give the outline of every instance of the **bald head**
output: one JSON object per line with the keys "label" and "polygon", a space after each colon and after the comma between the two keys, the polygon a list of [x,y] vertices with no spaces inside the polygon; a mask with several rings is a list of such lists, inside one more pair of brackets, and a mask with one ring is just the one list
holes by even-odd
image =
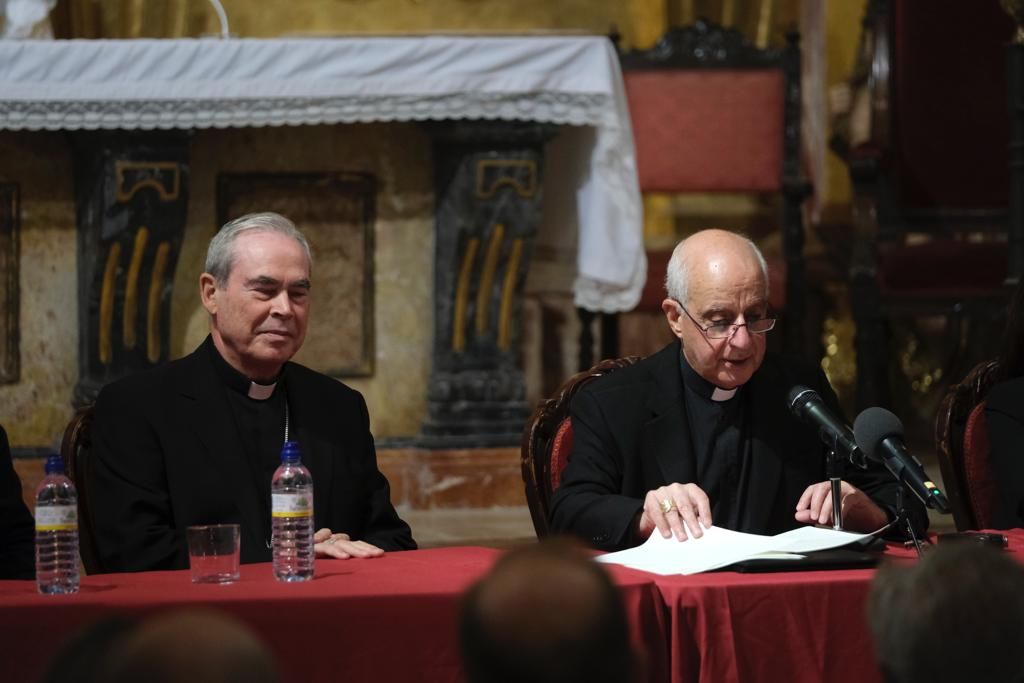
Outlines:
{"label": "bald head", "polygon": [[670,259],[666,281],[667,297],[661,305],[673,334],[680,340],[683,356],[690,367],[711,384],[722,389],[733,389],[748,382],[763,362],[766,346],[765,334],[775,325],[768,310],[768,287],[767,266],[757,247],[747,238],[725,230],[712,229],[696,233],[679,244]]}
{"label": "bald head", "polygon": [[112,653],[111,682],[144,681],[148,683],[176,683],[182,681],[190,683],[276,683],[279,679],[276,664],[264,645],[249,629],[233,618],[209,610],[191,610],[160,615],[144,623],[132,634],[124,639]]}
{"label": "bald head", "polygon": [[767,265],[761,252],[751,240],[734,232],[718,229],[708,229],[696,233],[680,242],[674,250],[668,265],[665,285],[668,297],[686,304],[690,295],[691,279],[696,277],[702,280],[727,281],[734,279],[737,274],[746,272],[752,268],[758,269],[764,284],[763,297],[767,299],[769,286]]}
{"label": "bald head", "polygon": [[632,656],[624,612],[619,595],[602,568],[575,546],[560,542],[546,542],[511,552],[502,558],[488,574],[467,593],[462,610],[461,639],[467,677],[470,683],[496,683],[527,680],[543,683],[547,681],[596,683],[631,680]]}

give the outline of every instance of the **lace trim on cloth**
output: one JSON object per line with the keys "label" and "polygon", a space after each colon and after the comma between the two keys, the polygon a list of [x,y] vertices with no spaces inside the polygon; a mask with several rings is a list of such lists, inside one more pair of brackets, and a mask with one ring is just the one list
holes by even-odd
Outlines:
{"label": "lace trim on cloth", "polygon": [[179,99],[117,100],[38,100],[32,101],[0,100],[0,127],[11,130],[190,129],[292,125],[311,125],[368,122],[479,119],[532,121],[570,125],[614,126],[607,113],[609,96],[605,94],[541,93],[516,94],[466,93],[427,96],[409,95],[373,96],[350,96],[326,98]]}

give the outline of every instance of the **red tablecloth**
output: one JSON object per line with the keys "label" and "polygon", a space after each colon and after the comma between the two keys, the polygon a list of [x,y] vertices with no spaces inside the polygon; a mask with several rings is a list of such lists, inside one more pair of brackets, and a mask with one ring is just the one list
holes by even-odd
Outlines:
{"label": "red tablecloth", "polygon": [[[141,615],[172,607],[207,606],[222,610],[244,620],[266,641],[290,681],[462,681],[457,634],[457,612],[462,592],[492,565],[500,551],[483,548],[448,548],[392,553],[373,560],[318,560],[314,581],[284,585],[273,580],[269,564],[243,565],[240,582],[229,585],[192,585],[187,571],[84,576],[79,594],[67,596],[40,596],[32,582],[0,581],[0,681],[36,681],[60,642],[101,617],[115,614]],[[622,568],[614,572],[630,617],[634,643],[651,654],[651,680],[665,680],[667,669],[667,644],[660,601],[650,575]]]}
{"label": "red tablecloth", "polygon": [[[720,683],[725,681],[802,683],[839,682],[873,683],[882,681],[866,622],[866,600],[874,574],[874,569],[745,574],[720,572],[688,576],[656,576],[654,580],[667,612],[670,676],[672,683]],[[1024,529],[1000,531],[1009,538],[1008,550],[1024,560]],[[891,544],[885,555],[889,561],[915,561],[915,551]]]}
{"label": "red tablecloth", "polygon": [[802,682],[849,681],[868,683],[880,680],[865,621],[864,606],[874,570],[842,570],[832,571],[755,574],[719,573],[690,576],[657,577],[656,583],[669,612],[672,676],[673,683],[717,683],[728,681]]}
{"label": "red tablecloth", "polygon": [[[99,618],[115,614],[140,615],[171,607],[208,606],[233,614],[249,624],[268,644],[290,681],[461,681],[457,635],[457,611],[462,592],[492,565],[500,551],[482,548],[447,548],[396,553],[374,560],[317,560],[317,577],[309,583],[281,584],[272,579],[269,564],[243,565],[241,581],[231,585],[192,585],[186,571],[84,576],[80,594],[69,596],[38,596],[33,582],[0,581],[0,681],[37,681],[58,643]],[[606,564],[620,589],[629,618],[634,646],[645,654],[648,680],[702,683],[734,681],[854,681],[860,683],[880,681],[863,613],[873,570],[850,570],[748,574],[722,572],[690,576],[659,576]],[[1009,530],[1010,550],[1024,557],[1024,530]],[[912,557],[911,551],[890,551],[894,557]]]}

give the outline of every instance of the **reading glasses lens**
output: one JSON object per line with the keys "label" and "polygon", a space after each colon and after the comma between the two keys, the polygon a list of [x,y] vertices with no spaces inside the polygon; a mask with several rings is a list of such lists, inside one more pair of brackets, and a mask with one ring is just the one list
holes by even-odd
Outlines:
{"label": "reading glasses lens", "polygon": [[[719,323],[711,325],[707,329],[707,334],[709,338],[718,339],[728,338],[733,333],[734,323]],[[745,324],[749,332],[754,333],[764,333],[773,329],[775,322],[775,318],[762,318]],[[741,325],[734,325],[737,328]]]}

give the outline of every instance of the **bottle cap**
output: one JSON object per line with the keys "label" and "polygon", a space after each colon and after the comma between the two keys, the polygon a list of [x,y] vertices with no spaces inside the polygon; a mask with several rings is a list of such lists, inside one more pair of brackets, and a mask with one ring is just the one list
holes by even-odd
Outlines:
{"label": "bottle cap", "polygon": [[45,465],[45,474],[63,474],[65,471],[64,464],[62,458],[59,454],[53,453],[48,456]]}
{"label": "bottle cap", "polygon": [[301,457],[301,451],[297,441],[288,441],[283,444],[281,451],[281,461],[284,462],[294,463],[299,461]]}

